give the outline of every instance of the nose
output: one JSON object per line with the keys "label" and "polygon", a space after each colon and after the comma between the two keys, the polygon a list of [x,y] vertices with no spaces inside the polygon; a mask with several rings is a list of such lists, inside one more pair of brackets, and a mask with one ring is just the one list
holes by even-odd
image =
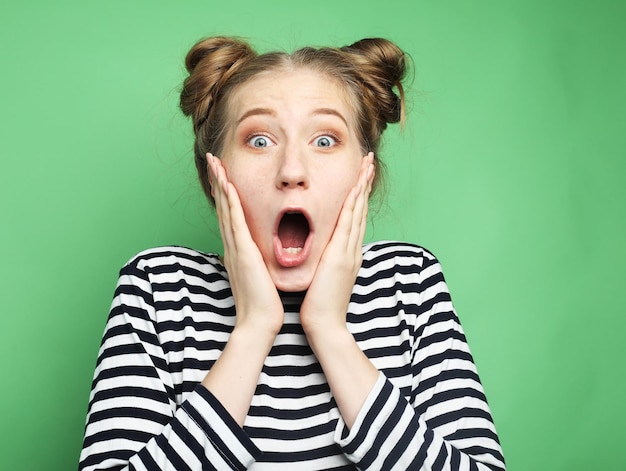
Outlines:
{"label": "nose", "polygon": [[282,189],[299,188],[306,189],[309,185],[309,178],[304,153],[297,148],[289,146],[285,147],[279,158],[279,166],[276,178],[276,184],[277,188]]}

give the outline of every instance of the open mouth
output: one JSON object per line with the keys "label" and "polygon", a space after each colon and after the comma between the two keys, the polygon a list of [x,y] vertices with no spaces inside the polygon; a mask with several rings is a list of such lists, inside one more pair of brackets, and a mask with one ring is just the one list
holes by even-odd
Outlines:
{"label": "open mouth", "polygon": [[281,219],[278,226],[277,235],[283,251],[289,254],[299,254],[304,248],[308,237],[310,233],[310,226],[307,218],[300,212],[295,211],[293,212],[289,211],[284,214]]}

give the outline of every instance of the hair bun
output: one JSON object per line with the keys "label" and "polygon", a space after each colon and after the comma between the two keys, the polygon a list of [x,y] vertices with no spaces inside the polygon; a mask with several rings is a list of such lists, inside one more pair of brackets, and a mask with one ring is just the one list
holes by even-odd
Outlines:
{"label": "hair bun", "polygon": [[221,85],[247,60],[257,55],[247,43],[234,38],[217,36],[201,40],[192,47],[186,56],[185,65],[189,75],[184,81],[180,96],[180,106],[184,115],[192,117],[195,130],[205,120],[213,101],[217,94]]}
{"label": "hair bun", "polygon": [[[407,72],[407,61],[405,53],[391,41],[381,38],[365,38],[341,49],[351,54],[357,69],[360,73],[363,83],[373,94],[379,105],[379,115],[383,130],[387,123],[393,123],[404,120],[404,93],[402,82]],[[394,86],[398,93],[394,92]]]}

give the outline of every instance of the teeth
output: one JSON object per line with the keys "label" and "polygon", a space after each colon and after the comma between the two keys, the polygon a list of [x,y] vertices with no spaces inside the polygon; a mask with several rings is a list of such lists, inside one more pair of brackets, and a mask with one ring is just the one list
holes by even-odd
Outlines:
{"label": "teeth", "polygon": [[288,247],[283,249],[286,252],[290,254],[296,254],[302,251],[302,248],[300,247]]}

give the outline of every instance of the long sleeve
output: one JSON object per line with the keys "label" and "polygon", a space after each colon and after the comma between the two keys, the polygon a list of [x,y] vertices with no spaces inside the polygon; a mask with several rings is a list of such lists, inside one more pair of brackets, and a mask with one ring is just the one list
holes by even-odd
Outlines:
{"label": "long sleeve", "polygon": [[[381,371],[378,381],[368,397],[353,427],[349,430],[340,419],[335,432],[335,439],[349,459],[363,470],[505,470],[504,460],[489,408],[461,326],[455,312],[439,263],[431,254],[418,247],[406,245],[400,251],[394,242],[392,252],[387,251],[383,243],[367,253],[359,284],[367,288],[356,291],[354,310],[358,311],[356,304],[378,303],[373,310],[371,305],[360,314],[352,317],[354,334],[365,352]],[[394,266],[395,275],[383,278],[378,275],[388,266]],[[410,356],[410,376],[407,365],[392,359]],[[384,344],[387,338],[395,339],[393,344]],[[398,347],[398,338],[403,338],[404,342]],[[391,356],[392,349],[400,353]]]}
{"label": "long sleeve", "polygon": [[318,470],[434,470],[505,469],[500,447],[480,381],[436,258],[418,246],[394,242],[382,242],[367,246],[349,307],[348,325],[360,347],[381,373],[350,431],[344,425],[321,367],[308,344],[298,317],[303,293],[284,294],[285,322],[264,365],[243,429],[239,426],[220,404],[200,383],[226,346],[235,321],[234,302],[225,268],[216,255],[179,247],[161,247],[141,253],[122,269],[99,353],[89,404],[79,470],[189,470],[202,469],[272,471],[297,469]]}
{"label": "long sleeve", "polygon": [[79,470],[164,469],[224,469],[245,470],[262,454],[211,393],[197,384],[179,405],[177,399],[181,396],[172,380],[170,366],[157,330],[152,286],[142,262],[139,258],[122,269],[98,358],[90,399],[83,447],[80,457]]}

